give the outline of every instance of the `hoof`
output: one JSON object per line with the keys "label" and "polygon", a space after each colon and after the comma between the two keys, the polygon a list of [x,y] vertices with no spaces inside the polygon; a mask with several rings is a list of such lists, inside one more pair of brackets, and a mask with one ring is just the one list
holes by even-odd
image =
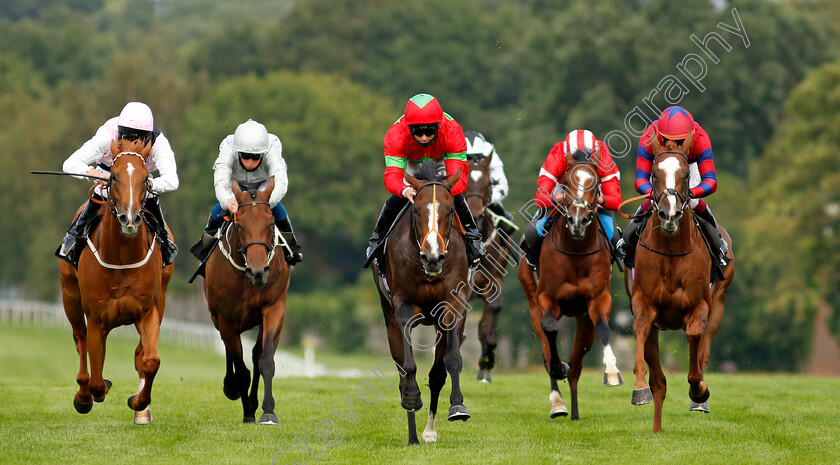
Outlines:
{"label": "hoof", "polygon": [[133,418],[133,423],[137,425],[144,425],[148,424],[152,422],[152,415],[148,406],[146,409],[139,411],[135,411]]}
{"label": "hoof", "polygon": [[651,388],[648,387],[640,389],[635,389],[632,394],[631,403],[634,405],[643,405],[649,403],[654,400],[653,399]]}
{"label": "hoof", "polygon": [[709,398],[710,396],[710,390],[707,385],[705,392],[700,395],[701,396],[694,397],[691,395],[691,391],[689,389],[689,396],[692,401],[699,404],[705,403]]}
{"label": "hoof", "polygon": [[420,394],[414,396],[410,396],[406,395],[402,396],[401,406],[409,412],[414,412],[422,409],[423,405],[422,399]]}
{"label": "hoof", "polygon": [[699,403],[691,402],[689,406],[689,410],[692,411],[700,412],[705,413],[710,413],[708,402]]}
{"label": "hoof", "polygon": [[259,420],[259,425],[278,425],[279,421],[275,414],[271,413],[264,413]]}
{"label": "hoof", "polygon": [[558,380],[563,380],[567,378],[570,368],[568,364],[564,362],[560,362],[559,365],[552,365],[549,371],[550,376]]}
{"label": "hoof", "polygon": [[127,404],[130,409],[137,411],[141,411],[147,408],[148,406],[139,409],[134,407],[134,402],[137,396],[137,394],[135,394],[130,396],[127,400]]}
{"label": "hoof", "polygon": [[85,404],[79,401],[77,397],[74,396],[73,401],[73,405],[76,411],[81,414],[86,414],[90,412],[92,408],[93,403],[92,402]]}
{"label": "hoof", "polygon": [[479,358],[478,364],[481,370],[490,370],[494,367],[495,361],[493,356],[486,355]]}
{"label": "hoof", "polygon": [[437,432],[435,431],[424,431],[421,436],[424,442],[427,443],[431,443],[436,442],[437,438]]}
{"label": "hoof", "polygon": [[461,405],[454,405],[450,407],[449,412],[448,421],[454,421],[458,420],[465,421],[469,419],[470,415],[468,411],[465,406]]}
{"label": "hoof", "polygon": [[564,404],[556,407],[552,407],[552,408],[550,412],[550,418],[555,419],[553,418],[560,417],[564,417],[568,415],[568,411]]}
{"label": "hoof", "polygon": [[625,384],[623,378],[619,371],[615,373],[604,373],[603,385],[608,386],[617,386]]}
{"label": "hoof", "polygon": [[552,391],[549,397],[551,404],[550,414],[550,418],[555,418],[559,416],[568,416],[568,411],[565,405],[559,392],[557,391]]}
{"label": "hoof", "polygon": [[234,388],[229,388],[227,384],[223,384],[223,392],[226,397],[230,400],[237,400],[241,397],[239,391]]}
{"label": "hoof", "polygon": [[492,382],[492,378],[490,370],[479,370],[476,379],[481,382],[487,383],[491,383]]}
{"label": "hoof", "polygon": [[112,385],[112,382],[108,379],[104,379],[104,384],[105,382],[106,388],[105,394],[101,397],[93,397],[93,400],[98,403],[99,403],[103,402]]}
{"label": "hoof", "polygon": [[252,415],[248,416],[244,416],[243,419],[243,423],[255,423],[255,417]]}

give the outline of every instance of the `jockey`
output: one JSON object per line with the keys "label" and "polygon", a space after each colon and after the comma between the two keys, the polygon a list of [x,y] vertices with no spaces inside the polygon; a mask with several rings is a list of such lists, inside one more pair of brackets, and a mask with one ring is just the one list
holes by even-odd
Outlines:
{"label": "jockey", "polygon": [[[148,172],[158,171],[159,177],[149,177],[149,191],[144,206],[145,210],[153,216],[157,226],[155,232],[161,244],[161,250],[164,265],[172,264],[177,254],[177,246],[170,240],[166,229],[158,195],[177,189],[179,184],[174,153],[168,140],[154,123],[152,111],[146,104],[139,102],[128,102],[117,117],[110,118],[97,131],[94,136],[73,153],[63,164],[63,171],[70,173],[108,178],[114,155],[110,151],[111,142],[122,140],[140,140],[144,142],[152,141],[152,147],[146,165]],[[87,237],[97,222],[100,205],[91,198],[72,224],[65,237],[62,244],[56,251],[56,255],[76,267]],[[97,187],[94,191],[93,197],[101,202],[109,193]],[[147,222],[152,229],[156,227]],[[89,165],[96,165],[95,169]]]}
{"label": "jockey", "polygon": [[392,195],[384,204],[369,242],[365,267],[377,256],[377,249],[404,206],[413,201],[416,192],[404,179],[405,172],[412,175],[424,160],[431,159],[438,162],[438,170],[451,176],[461,171],[460,179],[451,190],[456,211],[466,232],[464,236],[467,246],[467,256],[470,266],[476,266],[485,252],[479,233],[466,201],[462,194],[467,187],[469,167],[466,161],[466,150],[465,137],[461,127],[454,119],[443,111],[437,99],[430,95],[422,93],[414,96],[407,102],[405,113],[391,126],[384,138],[384,151],[386,167],[383,178],[385,187]]}
{"label": "jockey", "polygon": [[468,160],[473,160],[479,162],[490,157],[489,170],[491,181],[491,196],[486,207],[500,219],[493,222],[510,238],[518,228],[512,221],[513,217],[502,204],[502,200],[507,197],[509,188],[502,161],[495,148],[494,144],[488,142],[482,134],[476,131],[464,131],[467,146],[466,153]]}
{"label": "jockey", "polygon": [[211,210],[202,238],[190,251],[202,262],[212,249],[219,227],[223,224],[225,215],[236,213],[239,205],[231,189],[232,180],[236,180],[244,190],[249,187],[264,189],[269,177],[274,177],[275,186],[271,194],[269,202],[276,225],[291,250],[285,250],[285,259],[292,266],[302,261],[303,257],[287,212],[281,201],[287,191],[288,183],[286,162],[282,156],[282,143],[276,135],[268,133],[264,125],[250,119],[238,126],[234,133],[224,138],[219,147],[219,154],[213,165],[215,193],[218,201]]}
{"label": "jockey", "polygon": [[[701,199],[717,191],[717,185],[712,148],[708,134],[693,118],[691,114],[680,106],[671,106],[664,110],[657,121],[653,122],[642,135],[637,151],[635,188],[640,194],[651,194],[652,186],[650,181],[653,161],[652,145],[655,139],[664,150],[684,150],[683,144],[691,133],[690,144],[687,151],[690,173],[689,190],[690,203],[695,214],[706,222],[700,222],[708,239],[721,251],[714,269],[722,275],[720,261],[725,255],[728,248],[726,242],[721,240],[716,221],[708,205]],[[646,200],[637,210],[633,218],[626,228],[621,246],[626,249],[625,265],[633,268],[636,243],[640,227],[651,210],[651,200]]]}
{"label": "jockey", "polygon": [[[578,129],[571,131],[563,142],[558,142],[550,151],[539,173],[538,186],[535,201],[542,211],[540,217],[544,218],[547,210],[564,199],[564,193],[554,191],[561,183],[567,169],[567,160],[570,156],[576,160],[598,160],[596,171],[600,179],[599,192],[597,199],[599,217],[612,246],[611,251],[615,262],[621,263],[623,258],[617,246],[621,233],[614,221],[614,211],[619,208],[621,201],[619,170],[613,160],[605,143],[596,139],[592,132]],[[545,219],[537,223],[528,222],[520,245],[530,266],[536,270],[538,264],[541,241],[546,232],[544,225]]]}

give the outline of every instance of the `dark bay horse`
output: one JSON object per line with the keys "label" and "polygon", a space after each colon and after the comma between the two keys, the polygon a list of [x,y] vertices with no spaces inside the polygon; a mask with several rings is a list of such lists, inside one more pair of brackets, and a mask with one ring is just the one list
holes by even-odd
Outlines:
{"label": "dark bay horse", "polygon": [[[383,268],[373,267],[373,276],[378,288],[392,356],[401,374],[400,383],[401,405],[407,411],[409,444],[418,444],[415,420],[415,412],[423,407],[420,390],[416,378],[417,368],[412,349],[425,350],[435,349],[434,363],[429,373],[429,386],[431,394],[430,411],[426,427],[422,434],[424,441],[433,443],[437,438],[435,421],[439,395],[445,383],[448,372],[452,380],[448,420],[468,420],[470,416],[463,402],[459,381],[462,364],[460,345],[463,335],[469,294],[468,273],[465,244],[458,230],[453,226],[454,206],[450,191],[461,176],[461,171],[448,179],[437,176],[434,162],[424,162],[416,178],[406,174],[405,179],[416,191],[413,205],[397,223],[388,240]],[[436,328],[436,342],[425,346],[411,339],[411,329],[421,323]]]}
{"label": "dark bay horse", "polygon": [[[263,412],[258,423],[274,425],[280,423],[274,412],[275,401],[272,392],[272,380],[275,373],[274,356],[284,320],[286,302],[291,272],[283,257],[281,237],[276,228],[268,200],[274,187],[274,178],[270,177],[264,190],[242,191],[235,180],[231,187],[239,206],[238,211],[223,232],[220,241],[207,261],[204,286],[209,311],[214,325],[219,331],[226,348],[226,373],[223,384],[223,393],[231,400],[241,399],[244,413],[243,422],[253,424],[258,403],[259,379],[261,375],[264,383]],[[241,333],[258,326],[259,330],[252,353],[253,381],[243,358]]]}
{"label": "dark bay horse", "polygon": [[496,335],[499,316],[504,304],[502,293],[505,268],[510,257],[510,252],[502,232],[494,223],[490,212],[486,208],[491,199],[491,180],[489,166],[492,157],[487,157],[479,161],[470,162],[470,175],[466,191],[464,195],[482,236],[487,253],[482,259],[474,277],[472,298],[480,298],[483,302],[483,313],[479,324],[478,333],[481,346],[481,355],[478,362],[479,368],[476,379],[483,382],[492,382],[491,372],[495,362]]}
{"label": "dark bay horse", "polygon": [[[635,318],[633,329],[636,342],[636,351],[634,367],[635,384],[631,402],[636,406],[654,401],[654,433],[660,433],[662,409],[666,395],[666,378],[661,366],[659,348],[659,330],[684,330],[689,343],[690,353],[688,380],[689,384],[690,410],[709,413],[708,400],[710,392],[703,375],[708,362],[711,341],[721,322],[727,290],[734,276],[734,262],[724,270],[724,279],[710,286],[711,255],[694,220],[689,195],[689,166],[685,152],[663,149],[654,142],[654,159],[651,175],[654,214],[650,218],[641,233],[636,253],[635,270],[628,269],[625,275],[625,285],[631,300],[631,308]],[[728,258],[734,259],[732,240],[723,228],[719,228],[729,247]],[[646,369],[650,369],[649,386],[645,379]],[[682,147],[691,147],[690,141]]]}
{"label": "dark bay horse", "polygon": [[[562,181],[564,200],[549,213],[556,216],[547,233],[539,257],[540,273],[539,282],[523,256],[519,263],[518,274],[528,301],[533,329],[542,343],[545,366],[550,376],[551,390],[549,398],[551,405],[550,418],[568,415],[556,382],[568,376],[572,402],[572,420],[579,420],[577,393],[584,355],[590,350],[597,335],[603,346],[605,370],[604,385],[611,386],[623,384],[610,343],[609,319],[612,301],[610,292],[611,270],[610,252],[606,236],[600,232],[598,217],[596,213],[599,179],[595,163],[580,156],[580,160],[569,158],[568,168]],[[563,316],[573,317],[575,321],[575,336],[568,364],[562,362],[557,353],[558,320]]]}
{"label": "dark bay horse", "polygon": [[[173,270],[172,264],[164,267],[156,238],[145,222],[142,209],[148,191],[146,161],[151,150],[151,143],[122,140],[111,145],[111,153],[115,154],[108,182],[100,184],[108,194],[104,203],[107,208],[98,225],[91,231],[88,244],[80,256],[77,269],[63,260],[58,263],[64,309],[73,329],[73,336],[80,359],[80,367],[76,379],[80,387],[73,400],[74,408],[83,415],[91,410],[93,401],[103,402],[112,384],[102,376],[107,335],[115,327],[134,324],[140,336],[140,341],[135,351],[134,364],[139,376],[138,392],[128,398],[128,406],[134,410],[134,424],[147,424],[153,420],[149,408],[152,385],[160,364],[157,348],[160,326],[164,311],[166,290]],[[90,375],[87,368],[88,355],[90,360]]]}

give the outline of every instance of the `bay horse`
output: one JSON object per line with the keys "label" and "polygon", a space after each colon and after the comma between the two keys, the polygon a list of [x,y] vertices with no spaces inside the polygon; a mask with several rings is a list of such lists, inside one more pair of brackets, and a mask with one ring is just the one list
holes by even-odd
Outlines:
{"label": "bay horse", "polygon": [[[229,400],[241,399],[244,414],[243,423],[254,423],[258,402],[259,377],[263,377],[264,391],[260,424],[275,425],[280,423],[274,412],[275,403],[272,391],[272,382],[275,372],[274,357],[283,323],[291,271],[283,257],[281,236],[275,227],[275,221],[268,201],[275,186],[273,175],[267,182],[264,190],[250,189],[244,192],[236,181],[232,182],[231,189],[239,205],[238,211],[228,223],[220,229],[222,233],[218,245],[210,255],[206,264],[204,290],[212,320],[224,343],[226,356],[226,372],[223,383],[223,392]],[[252,352],[253,380],[243,358],[241,333],[258,326],[259,330]]]}
{"label": "bay horse", "polygon": [[[166,290],[173,270],[173,265],[164,266],[156,237],[144,220],[143,207],[148,191],[146,161],[151,150],[151,143],[121,140],[110,145],[114,155],[109,180],[99,185],[109,193],[103,203],[107,208],[99,223],[91,232],[86,247],[80,255],[77,269],[62,259],[59,264],[63,306],[72,327],[76,349],[80,357],[80,367],[76,378],[79,388],[73,399],[74,409],[83,414],[90,412],[93,401],[103,402],[112,384],[102,376],[107,336],[114,327],[134,324],[141,339],[135,351],[134,364],[139,376],[138,392],[127,399],[128,406],[134,410],[134,424],[146,424],[152,421],[150,409],[152,385],[160,364],[157,348],[160,326],[164,311]],[[87,366],[88,356],[90,360],[90,375]]]}
{"label": "bay horse", "polygon": [[[422,436],[425,442],[437,441],[436,418],[438,399],[448,372],[452,380],[448,421],[467,420],[471,416],[464,405],[459,380],[462,364],[460,345],[463,336],[469,295],[468,267],[465,244],[457,228],[453,226],[454,204],[450,191],[462,175],[461,171],[448,178],[438,175],[433,160],[422,163],[416,178],[406,174],[404,179],[416,190],[413,205],[397,223],[388,239],[384,263],[372,265],[374,281],[377,285],[386,326],[391,354],[401,374],[400,382],[401,406],[407,411],[409,444],[419,444],[415,421],[415,412],[423,407],[420,390],[416,380],[417,367],[412,349],[429,350],[434,346],[435,350],[434,362],[429,374],[429,386],[431,394],[430,414]],[[423,346],[411,338],[411,330],[420,323],[436,328],[436,342]]]}
{"label": "bay horse", "polygon": [[[604,385],[613,386],[623,384],[610,343],[609,317],[611,312],[612,298],[610,293],[611,269],[610,251],[607,237],[600,230],[597,208],[599,179],[596,163],[580,152],[568,158],[568,168],[559,187],[564,191],[564,200],[548,213],[555,218],[548,229],[539,257],[539,281],[524,257],[519,260],[518,276],[526,294],[533,328],[542,345],[544,363],[550,378],[550,417],[567,416],[568,412],[558,388],[557,381],[568,377],[571,394],[572,408],[571,420],[579,420],[577,393],[584,355],[590,350],[597,335],[603,347],[603,361],[605,365]],[[558,320],[563,316],[575,318],[575,336],[568,365],[561,361],[557,352]]]}
{"label": "bay horse", "polygon": [[492,157],[486,157],[480,161],[471,161],[468,184],[464,195],[482,236],[487,253],[481,260],[478,270],[474,275],[473,290],[473,298],[480,298],[483,302],[483,313],[479,324],[478,333],[481,346],[481,355],[478,362],[479,368],[476,379],[488,383],[492,381],[491,371],[495,363],[495,355],[497,327],[499,316],[504,304],[503,293],[503,281],[506,273],[504,268],[510,258],[510,253],[504,237],[488,212],[487,207],[491,198],[491,180],[489,167]]}
{"label": "bay horse", "polygon": [[[734,262],[724,270],[724,278],[710,287],[711,255],[694,220],[689,195],[689,165],[685,150],[692,144],[684,142],[683,151],[665,150],[654,141],[654,159],[651,172],[653,214],[642,230],[636,252],[635,270],[628,268],[625,274],[625,287],[628,292],[634,317],[633,330],[636,342],[634,369],[635,383],[631,401],[632,405],[642,405],[654,400],[654,433],[660,433],[662,409],[666,395],[666,378],[661,366],[659,347],[659,330],[684,330],[689,344],[690,354],[688,375],[690,410],[708,413],[709,388],[703,377],[708,362],[711,341],[721,322],[727,291],[734,275]],[[734,259],[732,242],[727,232],[719,226],[722,237],[729,245],[728,258]],[[649,386],[644,378],[647,373],[645,362],[650,370]]]}

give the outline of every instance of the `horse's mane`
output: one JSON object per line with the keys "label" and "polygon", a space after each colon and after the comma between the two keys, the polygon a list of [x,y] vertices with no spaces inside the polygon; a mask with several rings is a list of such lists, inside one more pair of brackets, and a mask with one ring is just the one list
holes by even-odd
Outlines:
{"label": "horse's mane", "polygon": [[434,182],[435,181],[441,181],[448,178],[444,175],[439,175],[437,169],[438,166],[436,162],[432,160],[426,160],[420,164],[419,168],[417,172],[414,176],[416,179],[421,180]]}
{"label": "horse's mane", "polygon": [[571,154],[571,155],[574,160],[579,161],[591,161],[592,157],[592,155],[590,152],[582,150],[578,150]]}
{"label": "horse's mane", "polygon": [[[122,152],[133,152],[138,153],[145,148],[146,144],[139,140],[131,140],[121,139],[116,142],[117,148]],[[118,154],[113,154],[111,155],[115,156]]]}

